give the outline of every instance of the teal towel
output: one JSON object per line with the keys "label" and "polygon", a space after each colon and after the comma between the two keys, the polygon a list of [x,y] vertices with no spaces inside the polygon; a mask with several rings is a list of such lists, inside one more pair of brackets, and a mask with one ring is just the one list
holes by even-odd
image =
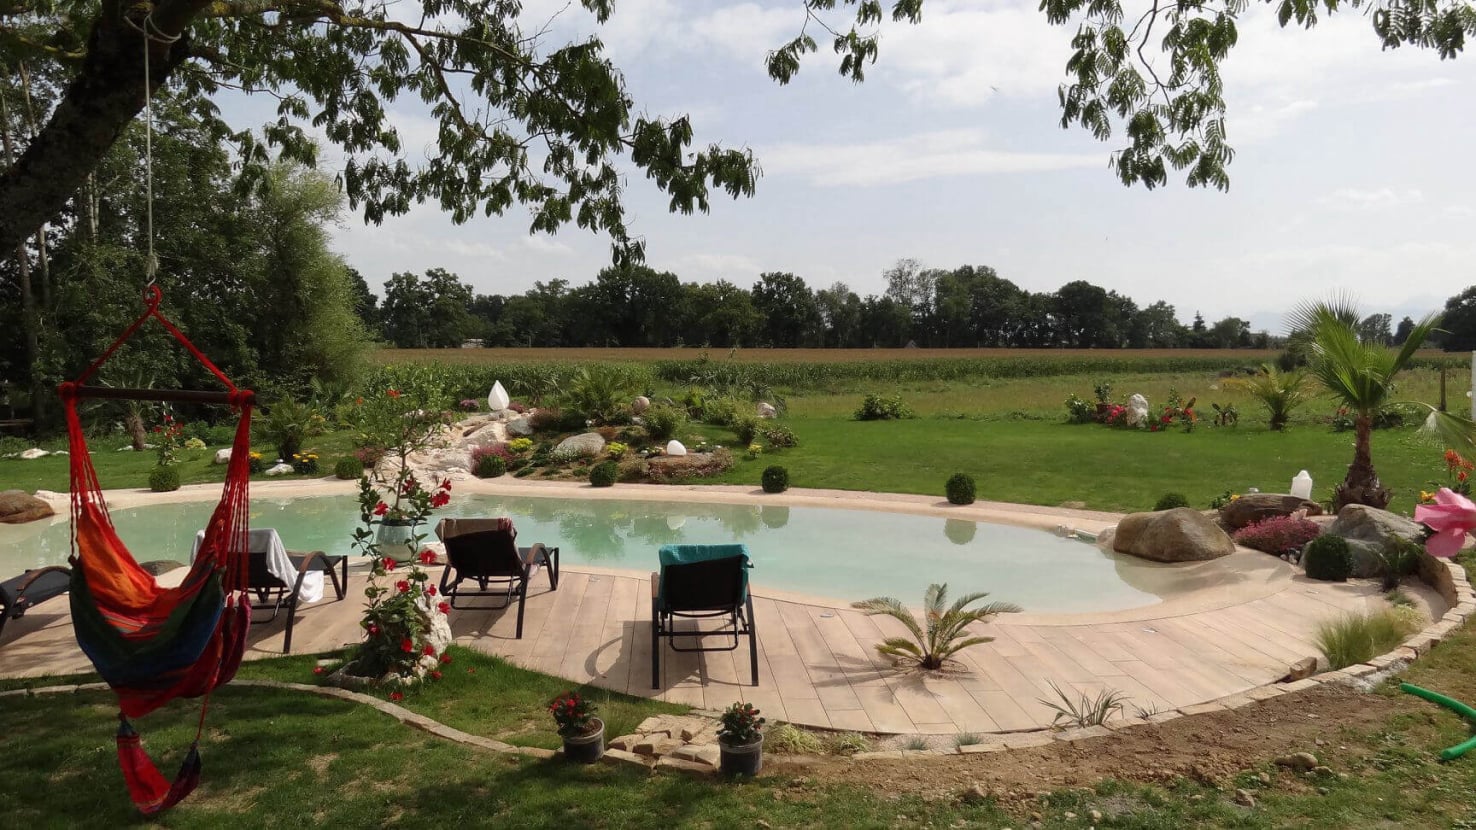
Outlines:
{"label": "teal towel", "polygon": [[[745,544],[684,544],[662,546],[659,550],[659,560],[663,572],[667,565],[676,565],[694,563],[739,556],[743,556],[742,584],[743,588],[743,596],[746,597],[748,578],[747,570],[753,567]],[[660,599],[664,603],[664,580]]]}

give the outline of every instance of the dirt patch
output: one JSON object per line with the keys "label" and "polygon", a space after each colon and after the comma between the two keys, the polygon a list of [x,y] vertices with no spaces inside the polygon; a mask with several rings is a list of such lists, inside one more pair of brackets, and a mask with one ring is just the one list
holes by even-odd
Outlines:
{"label": "dirt patch", "polygon": [[[1349,743],[1348,735],[1373,732],[1394,715],[1419,708],[1419,701],[1358,691],[1348,686],[1329,685],[1223,712],[1179,718],[1162,724],[1136,727],[1104,737],[1034,748],[972,755],[948,755],[897,760],[804,759],[766,758],[766,771],[799,775],[821,783],[844,783],[881,793],[918,795],[927,798],[953,798],[974,784],[1006,804],[1034,799],[1053,789],[1091,786],[1107,779],[1163,784],[1184,778],[1219,787],[1228,786],[1236,775],[1293,752],[1311,751],[1322,756],[1324,747],[1335,748],[1344,759],[1362,751]],[[1285,785],[1294,789],[1302,785],[1290,780]]]}
{"label": "dirt patch", "polygon": [[308,759],[307,764],[320,780],[325,776],[330,765],[334,761],[339,757],[335,752],[330,754],[317,755]]}

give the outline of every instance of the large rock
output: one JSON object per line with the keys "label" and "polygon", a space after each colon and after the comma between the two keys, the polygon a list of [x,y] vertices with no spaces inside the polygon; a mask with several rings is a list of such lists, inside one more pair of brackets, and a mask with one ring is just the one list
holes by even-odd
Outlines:
{"label": "large rock", "polygon": [[33,460],[51,455],[48,451],[38,448],[30,448],[19,453],[17,457],[23,460]]}
{"label": "large rock", "polygon": [[506,425],[506,429],[509,436],[520,437],[524,437],[531,436],[534,431],[530,419],[525,415],[508,421]]}
{"label": "large rock", "polygon": [[1137,427],[1145,425],[1148,420],[1149,407],[1146,398],[1140,394],[1134,394],[1130,398],[1126,408],[1126,418],[1128,426]]}
{"label": "large rock", "polygon": [[1126,516],[1119,522],[1112,540],[1113,550],[1160,562],[1175,562],[1209,560],[1224,556],[1234,551],[1234,542],[1216,523],[1195,509],[1185,507],[1148,513],[1137,513]]}
{"label": "large rock", "polygon": [[1364,505],[1346,505],[1338,512],[1336,521],[1327,529],[1328,533],[1346,538],[1387,544],[1397,539],[1419,542],[1424,538],[1425,530],[1423,526],[1410,519],[1382,510]]}
{"label": "large rock", "polygon": [[214,456],[213,460],[213,464],[218,465],[224,465],[229,463],[232,452],[232,448],[225,448],[217,451]]}
{"label": "large rock", "polygon": [[7,490],[0,493],[0,523],[13,524],[21,524],[53,516],[54,511],[50,504],[21,490]]}
{"label": "large rock", "polygon": [[595,457],[602,451],[606,443],[604,438],[596,432],[589,432],[566,438],[555,447],[552,454],[557,459],[569,459],[583,457]]}
{"label": "large rock", "polygon": [[1222,524],[1226,529],[1232,532],[1264,519],[1279,516],[1288,516],[1300,510],[1306,510],[1306,516],[1317,516],[1323,513],[1321,506],[1315,502],[1290,495],[1267,493],[1244,494],[1219,508],[1219,517]]}
{"label": "large rock", "polygon": [[[1349,575],[1356,578],[1372,578],[1381,576],[1384,570],[1384,560],[1383,555],[1386,549],[1385,543],[1356,539],[1346,539],[1350,556],[1351,564]],[[1302,561],[1305,562],[1305,548],[1304,546]]]}
{"label": "large rock", "polygon": [[777,417],[777,411],[774,406],[766,402],[759,402],[756,407],[756,416],[762,419],[772,419]]}
{"label": "large rock", "polygon": [[294,469],[291,464],[285,463],[279,463],[265,470],[265,475],[275,477],[275,476],[288,475],[293,473]]}
{"label": "large rock", "polygon": [[632,410],[634,414],[639,415],[647,411],[651,407],[651,402],[647,396],[637,396],[632,402]]}

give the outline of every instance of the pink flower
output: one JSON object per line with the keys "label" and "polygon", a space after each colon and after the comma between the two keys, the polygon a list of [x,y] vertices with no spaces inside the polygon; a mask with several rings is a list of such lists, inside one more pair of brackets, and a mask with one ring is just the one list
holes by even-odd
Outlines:
{"label": "pink flower", "polygon": [[1425,524],[1434,532],[1427,541],[1426,548],[1431,555],[1443,558],[1453,558],[1463,546],[1467,533],[1476,528],[1476,504],[1469,499],[1443,487],[1435,495],[1436,505],[1418,505],[1415,510],[1415,521]]}

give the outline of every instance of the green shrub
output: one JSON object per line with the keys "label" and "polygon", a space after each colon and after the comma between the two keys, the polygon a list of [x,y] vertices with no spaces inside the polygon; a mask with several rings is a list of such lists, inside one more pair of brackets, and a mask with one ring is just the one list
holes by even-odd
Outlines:
{"label": "green shrub", "polygon": [[789,427],[779,424],[770,424],[760,429],[761,434],[770,447],[779,448],[791,448],[798,445],[798,438]]}
{"label": "green shrub", "polygon": [[789,487],[789,475],[785,466],[773,465],[764,470],[762,474],[762,489],[767,493],[780,493],[786,491]]}
{"label": "green shrub", "polygon": [[352,480],[360,478],[364,471],[364,463],[357,458],[352,456],[341,457],[335,464],[334,473],[338,479],[347,480]]}
{"label": "green shrub", "polygon": [[1091,423],[1095,420],[1096,412],[1094,405],[1083,400],[1073,393],[1066,399],[1065,404],[1068,411],[1068,423],[1077,424]]}
{"label": "green shrub", "polygon": [[976,498],[976,488],[975,481],[965,473],[959,472],[950,477],[947,481],[945,487],[947,499],[951,504],[960,505],[972,504]]}
{"label": "green shrub", "polygon": [[687,420],[685,412],[677,407],[662,404],[654,406],[643,415],[643,422],[649,439],[656,442],[665,442],[673,438],[677,431]]}
{"label": "green shrub", "polygon": [[478,456],[473,473],[479,478],[495,478],[504,475],[508,469],[505,459],[495,454],[489,453]]}
{"label": "green shrub", "polygon": [[596,465],[590,470],[589,481],[593,487],[609,487],[615,484],[619,475],[619,465],[616,461],[607,460]]}
{"label": "green shrub", "polygon": [[303,441],[307,438],[321,433],[325,420],[314,408],[288,397],[279,400],[270,406],[264,417],[254,425],[265,442],[277,447],[279,459],[289,460],[301,450]]}
{"label": "green shrub", "polygon": [[1176,492],[1167,492],[1155,504],[1154,511],[1162,511],[1182,507],[1187,507],[1189,503],[1185,496]]}
{"label": "green shrub", "polygon": [[641,380],[629,367],[609,364],[591,364],[578,368],[564,387],[560,396],[562,409],[579,413],[583,419],[591,420],[599,424],[607,424],[619,420],[636,390],[640,388]]}
{"label": "green shrub", "polygon": [[871,751],[871,742],[866,736],[856,732],[842,732],[830,736],[827,742],[828,748],[832,754],[844,756],[853,755],[857,753]]}
{"label": "green shrub", "polygon": [[824,744],[815,734],[786,723],[778,723],[766,732],[764,741],[766,749],[777,754],[818,755],[824,751]]}
{"label": "green shrub", "polygon": [[1260,402],[1265,408],[1269,418],[1268,425],[1271,430],[1283,430],[1289,421],[1293,412],[1309,399],[1310,395],[1303,375],[1298,371],[1282,372],[1270,364],[1263,364],[1261,372],[1250,378],[1240,382],[1249,394]]}
{"label": "green shrub", "polygon": [[1325,533],[1312,540],[1307,546],[1303,554],[1302,563],[1308,577],[1313,579],[1342,582],[1347,580],[1351,571],[1352,559],[1347,542],[1344,538]]}
{"label": "green shrub", "polygon": [[155,492],[170,492],[179,489],[180,483],[178,470],[171,466],[160,465],[154,468],[149,475],[149,489]]}
{"label": "green shrub", "polygon": [[738,444],[746,446],[755,442],[761,428],[760,421],[756,416],[747,415],[738,417],[733,421],[732,426]]}
{"label": "green shrub", "polygon": [[706,401],[702,414],[702,422],[718,426],[730,426],[743,416],[748,407],[741,401],[730,397],[720,397]]}
{"label": "green shrub", "polygon": [[[1417,626],[1418,614],[1398,613],[1387,608],[1369,613],[1349,615],[1321,623],[1318,628],[1316,638],[1319,647],[1327,658],[1331,669],[1335,670],[1365,662],[1398,646]],[[1319,539],[1339,538],[1324,535]]]}
{"label": "green shrub", "polygon": [[861,421],[903,419],[915,417],[913,411],[901,400],[900,395],[883,396],[872,393],[866,395],[861,406],[854,414],[854,418]]}

